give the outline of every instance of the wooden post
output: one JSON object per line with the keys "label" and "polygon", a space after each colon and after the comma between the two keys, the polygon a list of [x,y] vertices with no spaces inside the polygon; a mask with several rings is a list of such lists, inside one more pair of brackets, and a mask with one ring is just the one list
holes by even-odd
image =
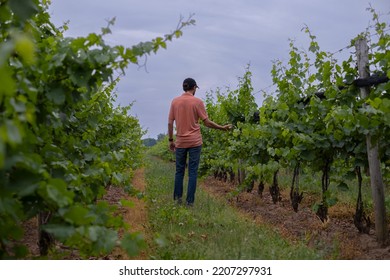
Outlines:
{"label": "wooden post", "polygon": [[[377,240],[383,247],[387,244],[388,236],[385,203],[384,186],[381,171],[381,165],[379,155],[379,148],[378,141],[373,141],[370,133],[366,135],[366,140],[369,169],[372,194],[374,204],[375,220],[375,228]],[[368,45],[365,38],[361,38],[356,41],[357,62],[360,79],[364,79],[369,77]],[[368,86],[360,88],[361,97],[366,98],[369,96],[370,90]]]}

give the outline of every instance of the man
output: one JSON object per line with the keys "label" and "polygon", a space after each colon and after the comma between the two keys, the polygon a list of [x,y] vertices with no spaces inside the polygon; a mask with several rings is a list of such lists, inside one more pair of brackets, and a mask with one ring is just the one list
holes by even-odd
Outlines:
{"label": "man", "polygon": [[[169,150],[176,152],[176,169],[174,189],[174,200],[180,204],[182,203],[183,187],[183,182],[186,164],[187,154],[189,155],[188,170],[188,174],[189,178],[186,201],[188,206],[192,206],[194,202],[196,189],[198,168],[199,164],[202,144],[202,138],[200,128],[199,119],[202,120],[207,127],[226,131],[232,128],[231,124],[221,126],[210,120],[209,119],[204,104],[202,100],[194,96],[198,87],[195,80],[191,78],[188,78],[183,81],[183,88],[184,92],[181,96],[174,98],[171,104],[168,121]],[[176,142],[173,138],[173,134],[174,122],[176,122]]]}

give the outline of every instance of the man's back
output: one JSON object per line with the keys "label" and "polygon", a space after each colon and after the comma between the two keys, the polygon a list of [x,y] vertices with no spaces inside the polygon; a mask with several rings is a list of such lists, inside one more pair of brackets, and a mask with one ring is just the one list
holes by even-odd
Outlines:
{"label": "man's back", "polygon": [[191,93],[185,92],[181,96],[177,97],[172,101],[169,115],[169,120],[176,122],[176,128],[177,132],[176,145],[177,148],[185,148],[194,147],[202,145],[202,137],[200,131],[199,119],[204,120],[208,118],[203,102],[198,98],[194,97]]}

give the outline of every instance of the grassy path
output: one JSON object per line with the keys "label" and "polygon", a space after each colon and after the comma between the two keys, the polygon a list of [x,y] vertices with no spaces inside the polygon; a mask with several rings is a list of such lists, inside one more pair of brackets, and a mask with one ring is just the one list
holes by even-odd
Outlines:
{"label": "grassy path", "polygon": [[297,259],[317,259],[322,258],[303,244],[291,244],[274,231],[266,226],[261,226],[246,218],[235,209],[221,201],[211,196],[198,186],[196,196],[195,207],[188,208],[184,206],[179,206],[174,203],[172,197],[174,174],[174,165],[151,157],[147,159],[148,163],[145,169],[147,206],[148,210],[149,228],[157,242],[151,253],[151,259]]}

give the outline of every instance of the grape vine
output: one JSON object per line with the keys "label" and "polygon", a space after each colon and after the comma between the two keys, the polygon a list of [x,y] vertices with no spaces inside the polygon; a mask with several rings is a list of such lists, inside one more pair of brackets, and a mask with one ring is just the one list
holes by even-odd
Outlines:
{"label": "grape vine", "polygon": [[24,235],[23,224],[28,219],[39,216],[40,254],[46,255],[56,239],[71,248],[77,248],[82,256],[107,254],[119,245],[130,255],[136,254],[143,241],[135,233],[126,233],[119,238],[118,229],[129,227],[115,213],[115,207],[101,200],[107,186],[114,185],[129,188],[132,171],[141,164],[143,148],[140,137],[144,134],[137,119],[129,115],[130,107],[117,107],[113,105],[115,98],[116,72],[124,72],[128,65],[138,63],[138,59],[166,47],[167,42],[180,37],[184,27],[196,23],[192,18],[181,22],[173,33],[130,47],[106,45],[103,36],[109,32],[114,21],[110,21],[100,34],[92,33],[85,37],[70,38],[63,35],[67,25],[57,28],[52,24],[47,10],[50,0],[1,0],[0,5],[0,192],[0,258],[23,258],[29,255],[27,248],[21,241]]}
{"label": "grape vine", "polygon": [[[339,188],[348,189],[347,181],[351,178],[356,178],[361,189],[361,170],[368,170],[366,139],[366,135],[370,134],[379,147],[382,173],[385,181],[389,182],[390,176],[389,124],[390,108],[390,37],[387,23],[383,22],[374,9],[370,8],[374,24],[367,31],[351,41],[351,48],[360,37],[370,38],[370,48],[369,63],[372,77],[382,77],[380,82],[372,84],[367,99],[360,96],[359,84],[366,81],[359,80],[355,59],[352,55],[341,63],[335,59],[333,54],[321,50],[314,35],[310,31],[308,27],[304,28],[311,41],[307,50],[301,50],[296,47],[294,41],[290,41],[290,58],[287,63],[275,60],[271,73],[276,90],[274,94],[267,95],[260,108],[254,103],[254,97],[251,85],[251,73],[248,67],[236,90],[226,89],[225,94],[218,88],[215,101],[213,92],[206,98],[206,105],[210,118],[222,123],[234,122],[235,130],[229,135],[217,136],[205,127],[202,132],[204,136],[203,160],[200,167],[203,172],[217,173],[232,170],[237,174],[245,172],[245,180],[238,180],[240,190],[252,191],[255,181],[259,184],[259,193],[263,192],[265,183],[269,184],[273,202],[277,203],[280,199],[278,184],[278,172],[282,169],[294,170],[290,193],[292,208],[297,212],[304,195],[299,189],[299,180],[301,171],[321,173],[321,198],[313,207],[319,218],[325,222],[328,218],[328,208],[338,202],[329,189],[332,176],[337,178]],[[365,215],[360,191],[354,220],[359,230],[367,232],[370,222]],[[253,115],[257,110],[260,118],[253,122]]]}

